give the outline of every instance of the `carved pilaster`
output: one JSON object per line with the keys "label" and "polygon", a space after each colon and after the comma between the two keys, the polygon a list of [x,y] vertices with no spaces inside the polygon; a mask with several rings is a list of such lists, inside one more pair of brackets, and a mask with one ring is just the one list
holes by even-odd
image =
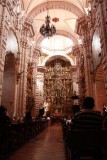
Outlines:
{"label": "carved pilaster", "polygon": [[4,12],[5,9],[4,8],[5,6],[3,2],[0,4],[0,49],[1,47],[1,41],[2,37],[3,27],[4,15],[5,15]]}
{"label": "carved pilaster", "polygon": [[89,57],[90,57],[91,53],[91,43],[90,32],[88,32],[92,30],[90,29],[93,24],[92,23],[92,15],[91,13],[89,18],[89,16],[85,16],[79,19],[78,22],[77,28],[77,32],[82,38],[81,52],[84,58],[84,69],[86,88],[86,93],[84,94],[88,95],[92,95],[92,85],[91,81],[92,81],[90,73],[91,67],[90,69],[90,65],[91,61]]}
{"label": "carved pilaster", "polygon": [[102,3],[99,4],[100,8],[100,16],[101,30],[101,44],[102,54],[101,52],[102,56],[102,60],[104,72],[105,85],[106,93],[107,96],[107,1],[100,0],[102,1],[98,0]]}
{"label": "carved pilaster", "polygon": [[[18,111],[21,115],[25,114],[23,112],[24,107],[25,109],[26,103],[25,104],[26,101],[26,97],[25,93],[26,89],[27,77],[26,78],[27,74],[26,75],[27,71],[27,66],[26,68],[27,64],[26,61],[27,47],[27,43],[22,41],[21,42],[21,55],[20,64],[20,68],[19,73],[17,78],[20,78],[19,83],[19,102]],[[21,73],[23,74],[20,74]],[[25,110],[24,111],[25,113]]]}
{"label": "carved pilaster", "polygon": [[20,89],[19,95],[20,93],[19,98],[20,96],[19,101],[19,113],[24,114],[26,110],[26,100],[27,92],[26,94],[27,84],[27,75],[28,63],[33,54],[33,47],[31,45],[31,39],[34,35],[34,31],[32,26],[29,22],[25,22],[23,25],[20,43],[20,48],[21,46],[20,50],[21,54],[20,66],[20,70],[19,73],[23,72],[23,74],[17,76],[20,77],[19,86],[19,91]]}
{"label": "carved pilaster", "polygon": [[0,62],[0,78],[1,76],[0,81],[0,106],[1,104],[1,100],[2,92],[2,88],[3,76],[4,67],[4,63],[1,59]]}
{"label": "carved pilaster", "polygon": [[79,46],[78,51],[80,53],[75,54],[77,55],[77,70],[78,78],[77,76],[78,81],[77,81],[79,89],[79,94],[81,98],[80,99],[86,95],[86,86],[85,71],[84,58],[82,50],[82,46]]}

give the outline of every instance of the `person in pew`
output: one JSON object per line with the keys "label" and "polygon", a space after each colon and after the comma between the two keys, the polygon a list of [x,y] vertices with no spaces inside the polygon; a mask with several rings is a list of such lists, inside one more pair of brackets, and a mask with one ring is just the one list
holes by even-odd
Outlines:
{"label": "person in pew", "polygon": [[24,122],[27,123],[31,123],[32,121],[32,116],[30,111],[27,111],[25,117],[24,118]]}
{"label": "person in pew", "polygon": [[0,124],[4,124],[11,125],[11,120],[9,116],[7,114],[7,110],[4,106],[0,106]]}
{"label": "person in pew", "polygon": [[[72,129],[75,130],[75,129],[78,130],[95,130],[99,129],[98,130],[102,128],[103,124],[102,126],[102,117],[100,112],[99,111],[95,111],[94,108],[95,105],[94,100],[92,97],[85,97],[84,101],[83,102],[83,107],[79,112],[75,113],[74,118],[72,121],[73,122]],[[102,156],[102,152],[101,148],[97,147],[99,148],[94,148],[91,150],[89,149],[91,148],[85,148],[85,149],[84,153],[85,151],[89,152],[91,151],[93,160],[101,160]],[[78,154],[76,154],[76,160],[80,160],[80,155]],[[72,135],[72,130],[71,132],[71,137]]]}
{"label": "person in pew", "polygon": [[80,105],[79,105],[76,104],[72,106],[72,112],[73,114],[72,116],[73,118],[75,114],[80,111]]}
{"label": "person in pew", "polygon": [[107,111],[105,111],[105,113],[103,115],[103,127],[106,128],[107,128]]}
{"label": "person in pew", "polygon": [[85,97],[83,104],[83,108],[78,112],[74,115],[73,124],[73,128],[80,129],[98,129],[102,128],[102,117],[100,112],[99,111],[95,111],[94,108],[95,105],[94,100],[92,97]]}

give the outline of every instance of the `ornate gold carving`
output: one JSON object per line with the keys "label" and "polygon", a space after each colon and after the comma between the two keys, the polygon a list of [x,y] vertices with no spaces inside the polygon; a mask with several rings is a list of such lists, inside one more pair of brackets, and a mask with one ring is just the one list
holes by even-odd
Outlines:
{"label": "ornate gold carving", "polygon": [[35,103],[33,93],[33,68],[32,67],[33,63],[28,63],[27,77],[27,90],[26,103],[26,109],[28,110],[32,110],[32,108],[33,108]]}
{"label": "ornate gold carving", "polygon": [[[66,106],[67,102],[70,101],[70,98],[72,94],[72,74],[71,67],[69,62],[66,62],[60,59],[59,59],[51,61],[47,64],[46,65],[46,71],[44,77],[44,98],[46,102],[50,102],[51,103],[51,107],[50,110],[52,114],[62,115],[62,114],[66,113]],[[69,105],[67,106],[68,108],[69,106]]]}

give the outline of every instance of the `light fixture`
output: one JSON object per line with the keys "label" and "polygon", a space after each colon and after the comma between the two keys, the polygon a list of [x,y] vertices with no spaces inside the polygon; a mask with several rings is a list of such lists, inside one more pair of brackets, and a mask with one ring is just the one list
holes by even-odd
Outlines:
{"label": "light fixture", "polygon": [[44,24],[40,27],[40,31],[41,35],[43,35],[45,37],[51,37],[56,33],[56,29],[54,25],[52,25],[54,24],[50,25],[50,21],[51,19],[49,15],[48,14],[48,0],[47,2],[47,15],[45,19],[45,24]]}

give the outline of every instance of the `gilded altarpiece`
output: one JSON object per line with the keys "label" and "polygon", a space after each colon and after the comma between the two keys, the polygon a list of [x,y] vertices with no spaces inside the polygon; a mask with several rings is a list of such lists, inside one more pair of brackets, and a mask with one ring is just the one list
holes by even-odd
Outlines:
{"label": "gilded altarpiece", "polygon": [[34,97],[33,92],[33,85],[32,87],[33,79],[33,74],[32,63],[30,63],[28,64],[27,77],[27,85],[26,94],[27,92],[26,101],[26,110],[32,111],[32,110],[35,105]]}
{"label": "gilded altarpiece", "polygon": [[51,115],[55,115],[60,116],[64,115],[68,113],[70,113],[71,109],[71,96],[73,92],[72,74],[72,69],[71,71],[72,65],[71,67],[70,62],[62,60],[63,59],[58,59],[47,63],[46,66],[46,71],[44,77],[44,99],[49,105],[49,111]]}

